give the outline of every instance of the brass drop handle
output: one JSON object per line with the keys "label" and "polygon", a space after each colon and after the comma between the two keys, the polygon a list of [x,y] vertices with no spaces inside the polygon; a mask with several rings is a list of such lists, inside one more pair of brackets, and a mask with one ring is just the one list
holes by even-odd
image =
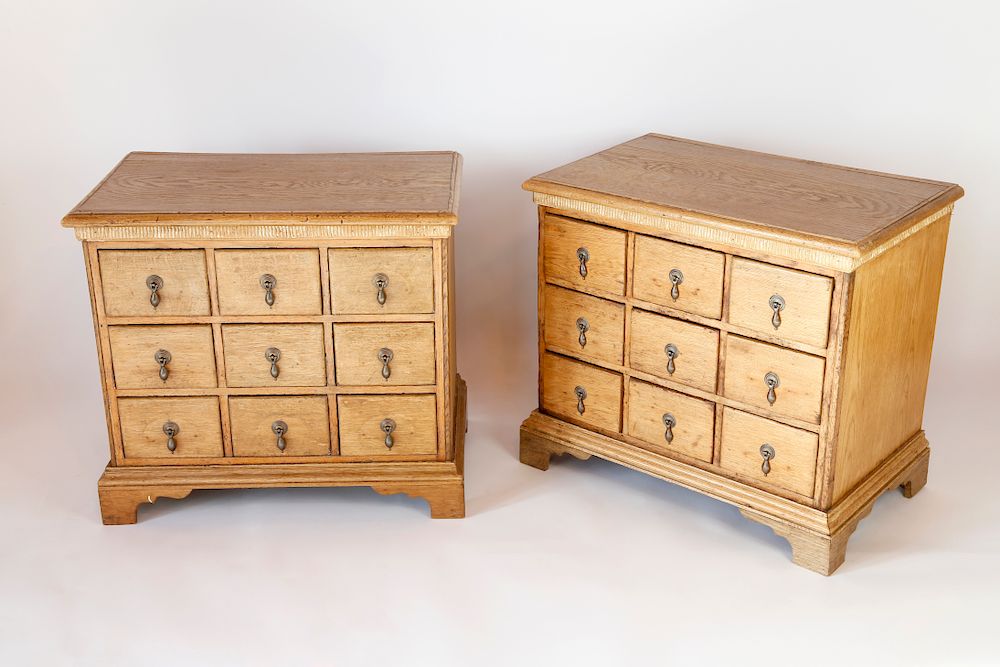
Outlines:
{"label": "brass drop handle", "polygon": [[272,431],[276,437],[276,446],[279,451],[284,452],[286,448],[286,442],[284,438],[285,435],[288,431],[288,424],[282,420],[277,420],[272,423],[271,428]]}
{"label": "brass drop handle", "polygon": [[179,426],[174,422],[168,421],[163,424],[162,429],[163,433],[167,436],[166,448],[172,453],[174,453],[176,449],[176,442],[175,438],[178,434],[180,430]]}
{"label": "brass drop handle", "polygon": [[664,437],[667,443],[671,443],[674,437],[673,429],[676,425],[676,418],[670,413],[666,413],[662,415],[662,419],[665,429]]}
{"label": "brass drop handle", "polygon": [[275,381],[279,376],[279,371],[278,362],[281,357],[281,353],[279,349],[274,347],[269,347],[265,352],[264,357],[270,364],[270,374]]}
{"label": "brass drop handle", "polygon": [[781,313],[785,306],[785,301],[782,296],[775,294],[770,297],[769,301],[769,305],[772,310],[772,317],[771,321],[772,325],[776,330],[780,327],[782,322]]}
{"label": "brass drop handle", "polygon": [[576,255],[579,262],[579,273],[581,277],[585,279],[588,274],[588,270],[587,263],[590,258],[589,250],[585,247],[581,247],[577,249]]}
{"label": "brass drop handle", "polygon": [[679,355],[679,351],[675,344],[669,343],[665,346],[664,350],[668,360],[666,367],[667,373],[671,375],[676,371],[675,360]]}
{"label": "brass drop handle", "polygon": [[576,326],[579,332],[578,341],[582,349],[587,345],[587,339],[586,334],[589,330],[589,323],[587,319],[583,317],[581,317],[576,320]]}
{"label": "brass drop handle", "polygon": [[273,307],[275,300],[274,292],[273,291],[276,286],[276,278],[271,274],[264,274],[260,276],[259,282],[261,286],[265,291],[265,297],[264,295],[265,302],[269,307]]}
{"label": "brass drop handle", "polygon": [[154,309],[157,308],[160,303],[159,291],[163,288],[163,279],[159,276],[154,274],[147,277],[146,281],[146,285],[150,292],[149,300]]}
{"label": "brass drop handle", "polygon": [[776,401],[776,390],[780,385],[780,378],[773,372],[767,372],[764,377],[764,382],[768,389],[767,396],[767,400],[770,405],[773,405]]}
{"label": "brass drop handle", "polygon": [[583,415],[585,411],[585,406],[584,402],[587,397],[587,392],[585,388],[581,386],[575,386],[574,393],[577,399],[577,410],[580,415]]}
{"label": "brass drop handle", "polygon": [[169,372],[167,365],[172,361],[172,356],[170,352],[164,349],[159,349],[154,354],[154,359],[159,366],[159,372],[158,370],[159,378],[164,382],[166,382],[169,376]]}
{"label": "brass drop handle", "polygon": [[376,295],[376,299],[380,306],[384,306],[386,302],[386,290],[389,281],[387,276],[382,273],[376,273],[373,278],[372,281],[373,286],[375,286],[377,291]]}
{"label": "brass drop handle", "polygon": [[384,443],[387,448],[391,450],[394,445],[394,441],[392,435],[396,428],[396,424],[392,418],[385,418],[380,423],[380,430],[385,433]]}
{"label": "brass drop handle", "polygon": [[674,268],[669,271],[668,278],[671,284],[671,297],[673,301],[678,301],[680,294],[679,289],[679,285],[683,283],[684,279],[683,273],[678,269]]}
{"label": "brass drop handle", "polygon": [[766,476],[770,473],[771,469],[770,461],[774,459],[776,455],[774,448],[769,444],[762,444],[759,451],[763,459],[761,467],[762,472]]}
{"label": "brass drop handle", "polygon": [[392,360],[394,355],[392,350],[388,348],[382,348],[378,351],[377,358],[382,364],[381,376],[386,380],[390,379],[391,371],[389,363]]}

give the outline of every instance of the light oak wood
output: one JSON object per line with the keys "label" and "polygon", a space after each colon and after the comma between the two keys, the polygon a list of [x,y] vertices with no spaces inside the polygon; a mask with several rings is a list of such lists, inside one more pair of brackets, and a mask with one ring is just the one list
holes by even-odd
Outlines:
{"label": "light oak wood", "polygon": [[[328,402],[326,396],[289,396],[257,397],[235,396],[228,399],[232,424],[233,455],[238,457],[247,456],[268,456],[283,457],[329,455],[330,451],[330,431]],[[278,449],[276,436],[271,425],[280,420],[288,426],[283,436],[285,450]]]}
{"label": "light oak wood", "polygon": [[[570,287],[585,292],[623,295],[625,283],[625,253],[626,235],[622,232],[554,216],[546,216],[545,223],[544,250],[545,274],[551,280],[562,280]],[[586,249],[589,257],[586,262],[586,276],[581,275],[581,263],[577,253],[581,249]]]}
{"label": "light oak wood", "polygon": [[[329,265],[333,312],[337,314],[363,314],[428,313],[434,312],[433,267],[433,256],[431,248],[394,248],[380,249],[345,248],[329,250]],[[385,301],[382,305],[377,299],[378,291],[373,281],[378,273],[389,279],[384,291]]]}
{"label": "light oak wood", "polygon": [[[710,402],[694,398],[633,379],[629,381],[628,390],[629,415],[626,433],[642,440],[655,449],[679,452],[689,457],[709,462],[713,459],[715,406]],[[667,413],[676,420],[671,429],[671,440],[667,441],[664,417]]]}
{"label": "light oak wood", "polygon": [[[147,316],[191,315],[206,315],[210,314],[205,253],[201,250],[100,250],[99,256],[105,313],[110,316],[142,315]],[[151,292],[147,284],[147,278],[153,274],[162,278],[162,286],[157,292],[160,302],[154,307],[151,302]]]}
{"label": "light oak wood", "polygon": [[[321,386],[327,383],[326,373],[323,328],[321,324],[232,324],[222,326],[227,381],[228,387],[292,387]],[[273,378],[266,353],[269,348],[275,348],[280,351],[280,358],[277,362],[278,376]]]}
{"label": "light oak wood", "polygon": [[[816,434],[786,426],[767,419],[727,408],[723,411],[720,466],[759,486],[766,487],[772,485],[781,487],[807,498],[813,495],[818,439]],[[766,444],[770,445],[776,454],[769,462],[769,472],[765,473],[763,469],[764,459],[759,448]]]}
{"label": "light oak wood", "polygon": [[[223,448],[218,398],[212,397],[187,397],[159,398],[123,398],[118,401],[125,457],[139,459],[154,457],[177,459],[196,457],[221,456]],[[176,449],[170,453],[167,444],[168,438],[163,429],[165,422],[173,422],[180,428],[175,438]]]}
{"label": "light oak wood", "polygon": [[[214,255],[218,284],[219,310],[224,315],[313,315],[322,313],[320,289],[319,251],[315,249],[254,249],[250,250],[217,250]],[[269,306],[265,299],[266,291],[261,285],[261,277],[267,273],[276,279],[276,285],[272,291],[273,304]]]}
{"label": "light oak wood", "polygon": [[[340,452],[345,455],[359,455],[375,457],[399,456],[434,453],[437,449],[437,434],[435,396],[431,395],[413,396],[338,396],[338,410],[340,425]],[[395,430],[391,432],[392,447],[386,445],[386,433],[381,430],[380,425],[385,418],[395,421]]]}
{"label": "light oak wood", "polygon": [[[762,408],[776,415],[781,415],[819,424],[822,397],[825,361],[821,358],[736,336],[730,334],[727,338],[724,386],[724,396]],[[768,387],[764,377],[769,373],[776,374],[781,384],[774,389],[775,401],[771,405],[768,400]]]}
{"label": "light oak wood", "polygon": [[[629,358],[629,367],[706,391],[715,393],[719,350],[719,331],[640,310],[633,309],[630,322],[631,342]],[[666,352],[666,345],[673,345],[678,353],[673,362],[673,373],[668,372],[669,357]]]}
{"label": "light oak wood", "polygon": [[[582,356],[619,364],[623,363],[624,331],[624,307],[620,304],[550,285],[545,288],[544,304],[545,310],[545,341],[547,345],[557,349],[577,351]],[[582,340],[578,320],[585,320],[586,328]]]}
{"label": "light oak wood", "polygon": [[[541,403],[542,408],[551,413],[580,421],[608,431],[621,431],[622,376],[600,368],[552,354],[546,353],[542,358],[543,392]],[[580,402],[575,392],[577,387],[581,387],[587,392],[583,401],[583,413],[579,411]]]}
{"label": "light oak wood", "polygon": [[[720,253],[646,236],[638,235],[635,244],[634,282],[632,293],[634,297],[711,318],[717,319],[721,316],[725,257]],[[673,284],[669,278],[669,272],[676,269],[683,274],[683,282],[677,285],[678,299],[672,299]]]}
{"label": "light oak wood", "polygon": [[[434,325],[430,323],[342,323],[333,325],[336,361],[336,376],[338,384],[383,386],[400,385],[435,385],[435,368]],[[392,357],[388,364],[389,377],[383,376],[383,364],[378,355],[383,348],[392,351]]]}
{"label": "light oak wood", "polygon": [[[113,361],[115,386],[119,389],[139,389],[211,388],[217,386],[217,380],[212,327],[207,325],[157,325],[153,326],[117,326],[107,327]],[[171,359],[165,366],[167,377],[161,380],[160,371],[161,367],[155,356],[161,350],[169,351]]]}

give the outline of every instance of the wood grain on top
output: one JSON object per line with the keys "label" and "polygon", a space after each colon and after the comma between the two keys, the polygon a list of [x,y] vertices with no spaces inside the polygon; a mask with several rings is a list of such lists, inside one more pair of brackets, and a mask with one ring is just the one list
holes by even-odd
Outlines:
{"label": "wood grain on top", "polygon": [[156,153],[133,152],[126,156],[94,191],[63,219],[66,226],[149,220],[291,220],[317,222],[405,220],[409,222],[456,222],[461,156],[452,152],[325,154],[256,154]]}
{"label": "wood grain on top", "polygon": [[640,210],[647,213],[668,212],[692,213],[787,232],[792,235],[824,239],[841,245],[862,246],[877,242],[904,230],[909,222],[915,222],[961,197],[964,191],[957,185],[856,169],[732,148],[653,134],[648,134],[537,176],[523,184],[529,191]]}

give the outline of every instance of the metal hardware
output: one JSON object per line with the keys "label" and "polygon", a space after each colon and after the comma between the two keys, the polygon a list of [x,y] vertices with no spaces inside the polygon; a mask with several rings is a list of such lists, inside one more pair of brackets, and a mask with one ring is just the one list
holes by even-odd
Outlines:
{"label": "metal hardware", "polygon": [[396,428],[396,423],[390,418],[385,418],[380,423],[380,429],[386,434],[385,436],[384,443],[387,448],[391,450],[394,444],[392,434]]}
{"label": "metal hardware", "polygon": [[154,353],[154,359],[159,365],[159,378],[166,383],[169,375],[169,371],[166,365],[171,362],[172,356],[170,352],[164,349],[160,349]]}
{"label": "metal hardware", "polygon": [[764,377],[764,382],[768,388],[767,399],[770,405],[774,404],[776,400],[776,394],[775,389],[780,386],[780,378],[773,372],[767,372]]}
{"label": "metal hardware", "polygon": [[386,380],[390,379],[391,371],[388,363],[392,360],[394,355],[392,350],[388,348],[382,348],[378,351],[377,358],[382,364],[381,376]]}
{"label": "metal hardware", "polygon": [[180,430],[179,426],[174,422],[168,421],[163,424],[162,429],[163,433],[167,436],[167,440],[166,445],[168,450],[172,453],[176,450],[176,443],[175,438],[178,434]]}
{"label": "metal hardware", "polygon": [[586,318],[581,317],[576,320],[576,325],[579,332],[578,342],[582,349],[587,343],[587,339],[586,334],[589,330],[589,323]]}
{"label": "metal hardware", "polygon": [[585,407],[584,402],[587,397],[587,392],[584,387],[580,386],[576,386],[574,390],[575,395],[577,398],[577,410],[580,415],[583,415],[585,411]]}
{"label": "metal hardware", "polygon": [[770,461],[774,459],[776,455],[774,448],[769,444],[762,444],[759,450],[760,453],[763,458],[763,462],[761,468],[762,472],[766,476],[770,473],[771,469]]}
{"label": "metal hardware", "polygon": [[372,284],[376,287],[377,291],[376,298],[378,303],[383,306],[386,302],[386,293],[385,291],[389,281],[387,276],[382,273],[376,273],[372,280]]}
{"label": "metal hardware", "polygon": [[673,429],[676,425],[676,420],[673,415],[669,413],[662,414],[662,420],[665,427],[665,431],[664,438],[670,444],[674,438]]}
{"label": "metal hardware", "polygon": [[775,329],[779,328],[782,322],[780,313],[785,308],[785,301],[782,296],[775,294],[770,297],[769,304],[773,312],[771,321],[772,325]]}
{"label": "metal hardware", "polygon": [[668,374],[672,375],[675,371],[675,360],[679,355],[679,351],[675,344],[669,343],[665,346],[664,350],[667,356],[668,360],[666,368]]}
{"label": "metal hardware", "polygon": [[270,307],[274,306],[275,299],[273,291],[276,286],[276,278],[270,274],[262,274],[259,280],[261,286],[265,291],[265,302]]}
{"label": "metal hardware", "polygon": [[281,353],[278,348],[270,347],[265,351],[265,359],[271,364],[270,371],[271,376],[276,380],[279,375],[279,369],[277,363],[281,357]]}
{"label": "metal hardware", "polygon": [[679,300],[678,299],[680,295],[679,289],[679,285],[683,283],[684,279],[683,273],[678,269],[674,268],[669,271],[668,276],[671,283],[671,297],[673,301]]}
{"label": "metal hardware", "polygon": [[579,262],[579,272],[581,277],[585,279],[588,274],[587,262],[589,261],[590,257],[589,250],[585,247],[581,247],[577,249],[576,255]]}
{"label": "metal hardware", "polygon": [[272,423],[271,428],[272,431],[276,437],[276,446],[279,451],[285,451],[286,447],[286,443],[284,436],[288,431],[288,425],[282,420],[277,420]]}
{"label": "metal hardware", "polygon": [[146,285],[150,292],[150,303],[154,308],[157,308],[160,302],[159,291],[163,286],[163,279],[159,276],[154,274],[147,277],[146,281]]}

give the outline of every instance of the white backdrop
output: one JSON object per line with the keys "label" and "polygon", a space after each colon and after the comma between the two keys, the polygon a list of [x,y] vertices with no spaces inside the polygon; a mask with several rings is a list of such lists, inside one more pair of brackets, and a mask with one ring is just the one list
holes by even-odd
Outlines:
{"label": "white backdrop", "polygon": [[[45,656],[43,662],[267,661],[286,654],[309,663],[342,656],[352,662],[505,661],[528,652],[538,660],[612,663],[657,654],[689,659],[701,652],[753,662],[802,649],[822,661],[858,655],[908,661],[983,663],[991,631],[980,620],[998,596],[999,507],[987,472],[1000,464],[993,419],[1000,371],[1000,274],[994,254],[1000,243],[1000,45],[994,33],[1000,15],[991,2],[739,2],[735,1],[279,2],[3,2],[0,7],[0,378],[3,403],[0,526],[0,594],[0,657]],[[790,566],[784,544],[722,506],[599,462],[558,465],[543,476],[515,463],[517,424],[535,404],[535,213],[520,183],[531,175],[649,131],[962,184],[967,191],[953,218],[928,400],[927,430],[935,451],[929,488],[911,503],[884,500],[853,540],[842,572],[826,581]],[[108,458],[81,250],[58,220],[128,151],[318,152],[457,149],[465,158],[458,243],[459,365],[470,386],[469,520],[430,524],[419,501],[369,498],[368,492],[233,492],[149,508],[136,528],[100,529],[94,481]],[[377,549],[414,559],[407,568],[375,571]],[[868,646],[829,646],[829,636],[853,632]],[[286,567],[276,582],[268,565],[276,558]],[[264,630],[284,614],[282,632]]]}

